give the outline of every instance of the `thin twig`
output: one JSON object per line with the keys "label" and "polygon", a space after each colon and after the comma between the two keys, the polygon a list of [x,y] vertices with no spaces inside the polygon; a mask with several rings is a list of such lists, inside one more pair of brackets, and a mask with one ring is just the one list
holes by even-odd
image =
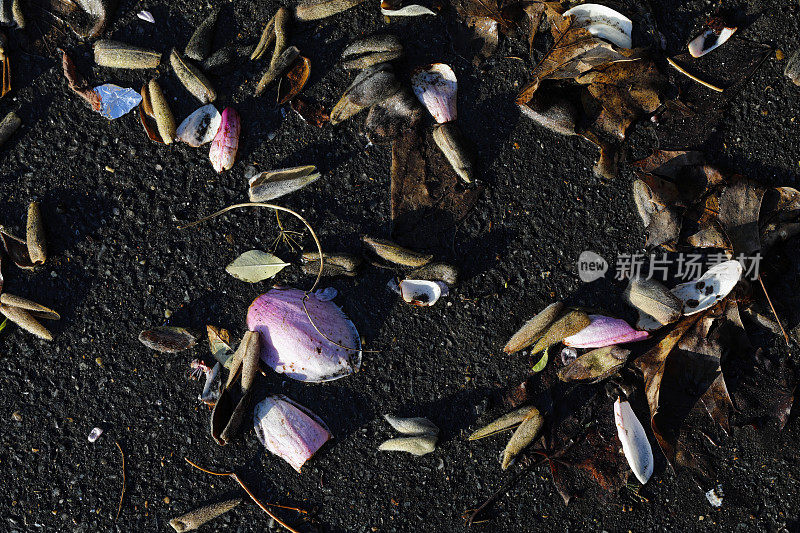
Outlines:
{"label": "thin twig", "polygon": [[205,473],[212,475],[229,477],[236,481],[248,495],[261,509],[278,523],[292,533],[298,533],[297,531],[285,523],[278,517],[268,510],[266,506],[270,506],[285,509],[292,510],[299,513],[303,513],[307,514],[307,511],[298,508],[269,503],[265,504],[260,501],[255,495],[244,483],[235,472],[215,472],[202,467],[185,457],[185,461],[195,468]]}
{"label": "thin twig", "polygon": [[518,471],[509,479],[482,504],[471,514],[467,522],[467,526],[472,526],[476,521],[476,519],[484,510],[495,502],[507,491],[515,484],[516,484],[523,475],[527,473],[535,467],[543,463],[547,459],[543,458],[526,466]]}
{"label": "thin twig", "polygon": [[787,346],[790,342],[788,335],[783,327],[774,307],[768,294],[763,281],[759,273],[758,279],[768,302],[775,318],[784,336]]}
{"label": "thin twig", "polygon": [[338,343],[331,339],[322,332],[317,326],[311,316],[307,308],[306,303],[309,293],[306,293],[302,299],[302,305],[307,317],[312,325],[319,334],[325,339],[329,342],[343,349],[350,351],[360,351],[370,353],[378,353],[378,350],[364,350],[360,347],[354,348],[348,347]]}
{"label": "thin twig", "polygon": [[232,478],[239,483],[242,488],[259,507],[274,520],[279,524],[285,528],[292,533],[300,533],[284,522],[267,508],[244,483],[236,474],[230,474]]}
{"label": "thin twig", "polygon": [[287,212],[300,220],[307,227],[313,238],[318,249],[319,259],[320,264],[318,273],[313,285],[307,292],[311,292],[315,290],[321,279],[323,272],[323,253],[320,241],[310,224],[301,215],[294,211],[285,207],[273,204],[258,202],[249,202],[232,205],[224,208],[212,214],[202,218],[194,222],[178,227],[178,229],[184,229],[189,228],[216,217],[234,209],[246,207],[264,207],[279,211]]}
{"label": "thin twig", "polygon": [[184,456],[185,461],[195,468],[203,472],[211,475],[220,476],[229,476],[234,474],[234,472],[215,472],[201,467]]}
{"label": "thin twig", "polygon": [[678,64],[671,58],[667,58],[668,63],[674,68],[678,71],[691,79],[696,82],[708,88],[721,93],[726,89],[717,86],[700,78],[693,74],[689,72]]}
{"label": "thin twig", "polygon": [[121,455],[122,459],[122,487],[118,507],[117,513],[115,519],[116,522],[119,517],[124,497],[126,490],[126,483],[125,460],[125,455],[118,441],[114,441]]}

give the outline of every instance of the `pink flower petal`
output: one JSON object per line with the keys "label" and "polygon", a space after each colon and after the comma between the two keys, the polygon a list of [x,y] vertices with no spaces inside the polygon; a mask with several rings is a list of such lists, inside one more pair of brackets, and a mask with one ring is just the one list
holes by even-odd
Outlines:
{"label": "pink flower petal", "polygon": [[304,463],[313,456],[320,447],[332,437],[329,430],[319,418],[310,411],[285,396],[280,395],[266,398],[254,408],[254,423],[256,435],[261,443],[272,453],[284,459],[299,473]]}
{"label": "pink flower petal", "polygon": [[[361,362],[360,337],[354,325],[336,304],[312,293],[305,300],[305,310],[303,305],[304,291],[290,288],[276,288],[257,298],[250,306],[247,319],[248,329],[261,333],[261,359],[276,371],[298,381],[319,382],[341,378],[358,370]],[[309,315],[314,319],[314,325],[309,319]]]}
{"label": "pink flower petal", "polygon": [[588,315],[591,320],[591,324],[576,334],[566,338],[563,342],[566,346],[577,348],[596,348],[643,340],[649,337],[649,332],[635,330],[624,320],[598,315]]}

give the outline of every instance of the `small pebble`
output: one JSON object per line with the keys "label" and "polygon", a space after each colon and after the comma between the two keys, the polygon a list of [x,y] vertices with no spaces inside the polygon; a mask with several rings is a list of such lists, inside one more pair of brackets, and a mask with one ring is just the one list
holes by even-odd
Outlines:
{"label": "small pebble", "polygon": [[17,422],[21,422],[22,420],[22,416],[20,412],[16,411],[12,414],[12,419]]}
{"label": "small pebble", "polygon": [[96,427],[94,428],[93,428],[88,436],[88,440],[90,443],[94,443],[100,437],[103,432],[102,428]]}

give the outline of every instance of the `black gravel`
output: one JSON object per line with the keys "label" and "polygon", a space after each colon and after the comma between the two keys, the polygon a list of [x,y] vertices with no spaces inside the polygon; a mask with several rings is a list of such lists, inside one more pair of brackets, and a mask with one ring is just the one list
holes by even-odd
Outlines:
{"label": "black gravel", "polygon": [[[238,162],[232,170],[217,176],[208,161],[208,150],[148,141],[134,112],[109,123],[68,90],[56,59],[22,53],[11,36],[14,91],[0,102],[0,116],[15,109],[25,124],[0,150],[0,222],[21,233],[27,202],[40,199],[49,235],[50,257],[46,266],[30,274],[5,264],[6,289],[61,311],[52,343],[42,342],[12,326],[0,333],[0,464],[1,531],[168,531],[167,520],[236,486],[188,467],[184,457],[220,471],[241,467],[264,500],[305,507],[319,531],[454,531],[463,529],[463,511],[473,508],[505,480],[497,462],[504,439],[467,443],[464,434],[502,410],[489,401],[493,389],[520,381],[529,369],[528,357],[503,355],[500,347],[521,323],[556,298],[632,317],[619,298],[621,282],[580,283],[575,266],[579,252],[592,249],[608,259],[643,250],[643,230],[631,202],[629,170],[608,184],[592,176],[596,150],[582,139],[557,136],[522,118],[512,100],[532,69],[523,44],[507,39],[482,71],[455,53],[450,38],[460,30],[453,14],[385,22],[373,0],[331,19],[296,25],[291,39],[313,63],[307,97],[332,106],[352,76],[335,65],[342,48],[354,38],[382,30],[399,34],[408,52],[402,72],[426,61],[451,63],[459,76],[459,123],[475,144],[487,193],[455,234],[453,247],[436,253],[463,268],[463,280],[448,299],[429,309],[410,309],[385,288],[391,273],[371,267],[355,280],[334,280],[339,303],[359,328],[369,350],[360,373],[328,384],[306,385],[268,374],[262,391],[286,393],[326,420],[336,438],[297,474],[280,459],[267,454],[250,431],[234,444],[218,448],[208,433],[209,410],[196,401],[201,386],[186,379],[190,359],[207,355],[206,343],[178,355],[156,355],[137,342],[138,331],[166,324],[204,331],[206,323],[226,327],[239,339],[249,303],[270,286],[245,284],[226,274],[223,267],[246,249],[268,249],[278,233],[274,214],[266,210],[240,211],[186,231],[176,226],[246,198],[246,170],[316,163],[325,177],[280,202],[304,214],[329,250],[358,252],[360,233],[388,234],[390,148],[369,146],[359,132],[363,115],[336,127],[314,128],[274,107],[271,93],[257,100],[250,96],[261,66],[246,62],[228,74],[213,77],[222,105],[235,105],[244,121]],[[637,499],[629,489],[608,503],[588,494],[565,507],[543,466],[510,490],[483,531],[593,530],[652,530],[799,531],[797,420],[781,434],[761,434],[751,427],[737,428],[719,451],[723,506],[714,510],[689,475],[660,467]],[[663,125],[641,125],[633,135],[637,158],[656,146],[705,148],[713,162],[771,185],[798,186],[800,90],[781,75],[784,63],[771,56],[747,83],[721,98],[678,77],[675,82],[721,109],[716,118],[677,134]],[[121,2],[109,37],[162,50],[185,46],[193,28],[211,12],[211,2]],[[723,2],[745,20],[739,36],[791,52],[800,47],[797,2],[759,0],[750,4]],[[93,65],[91,47],[70,37],[62,43],[93,82],[137,87],[157,74],[180,120],[197,106],[164,64],[157,72],[107,70]],[[377,445],[391,434],[382,413],[430,417],[442,430],[437,452],[420,458],[376,452]],[[256,39],[277,2],[213,2],[223,8],[214,46]],[[715,2],[652,2],[670,54],[680,51],[689,35],[716,7]],[[265,531],[270,519],[249,502],[205,527],[204,531]],[[775,281],[778,311],[793,329],[800,321],[796,298],[798,263],[794,258]],[[276,281],[306,289],[313,281],[294,266],[280,273]],[[125,451],[127,489],[119,518],[115,520],[121,484],[121,458],[114,441]],[[95,425],[106,430],[94,445],[85,438]],[[155,26],[135,17],[142,8],[153,12]],[[290,261],[298,257],[283,245],[276,252]],[[781,355],[780,343],[774,338],[766,346]],[[788,245],[786,257],[797,258],[797,245]],[[290,511],[280,514],[303,528]],[[290,230],[300,226],[282,216]]]}

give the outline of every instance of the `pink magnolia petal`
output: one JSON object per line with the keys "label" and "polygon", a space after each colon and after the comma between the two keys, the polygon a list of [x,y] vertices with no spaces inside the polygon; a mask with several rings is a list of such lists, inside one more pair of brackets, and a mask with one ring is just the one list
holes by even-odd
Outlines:
{"label": "pink magnolia petal", "polygon": [[[303,305],[304,291],[290,288],[276,288],[257,298],[249,308],[247,320],[249,330],[259,332],[261,336],[261,359],[276,371],[298,381],[319,382],[341,378],[358,370],[361,362],[360,337],[354,325],[336,304],[312,293],[305,300],[305,310]],[[313,318],[314,324],[309,320],[309,316]]]}
{"label": "pink magnolia petal", "polygon": [[567,346],[578,348],[597,348],[619,344],[643,340],[649,337],[649,332],[636,330],[623,320],[599,315],[588,315],[591,320],[591,324],[576,334],[564,339],[563,343]]}
{"label": "pink magnolia petal", "polygon": [[235,109],[229,107],[224,109],[221,115],[221,122],[210,148],[209,157],[213,167],[218,173],[232,168],[237,154],[240,131],[240,118]]}
{"label": "pink magnolia petal", "polygon": [[304,463],[313,456],[320,447],[332,437],[329,430],[319,418],[310,411],[285,396],[279,395],[266,398],[254,408],[254,423],[256,435],[261,443],[272,453],[284,459],[299,473]]}

